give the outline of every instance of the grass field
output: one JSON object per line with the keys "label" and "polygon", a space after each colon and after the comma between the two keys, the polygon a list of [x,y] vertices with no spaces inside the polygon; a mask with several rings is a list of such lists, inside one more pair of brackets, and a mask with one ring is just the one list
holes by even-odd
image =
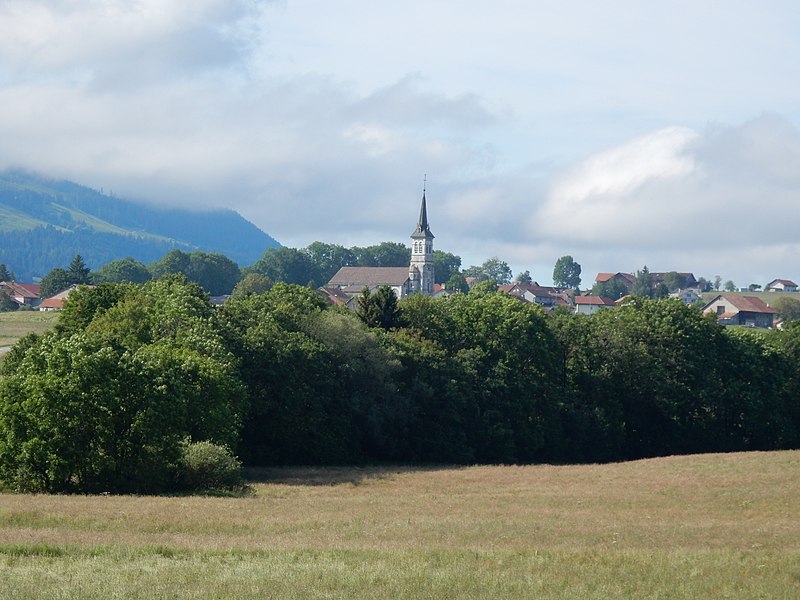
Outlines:
{"label": "grass field", "polygon": [[0,495],[0,587],[4,598],[586,598],[786,598],[800,598],[800,451],[663,458],[612,465],[442,468],[438,469],[320,469],[266,470],[253,473],[253,494],[243,498],[177,497]]}
{"label": "grass field", "polygon": [[20,311],[0,313],[0,347],[13,345],[19,339],[28,333],[42,333],[51,329],[55,324],[58,318],[58,312]]}

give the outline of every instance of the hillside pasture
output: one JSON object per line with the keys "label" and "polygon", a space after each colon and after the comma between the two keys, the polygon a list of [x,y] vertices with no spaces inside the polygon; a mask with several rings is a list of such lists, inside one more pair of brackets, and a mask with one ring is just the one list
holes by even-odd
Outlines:
{"label": "hillside pasture", "polygon": [[58,312],[22,311],[0,313],[0,347],[8,346],[12,345],[22,337],[29,333],[35,333],[40,334],[50,330],[55,324],[58,318]]}
{"label": "hillside pasture", "polygon": [[482,466],[459,468],[312,468],[251,471],[252,494],[242,498],[188,497],[0,495],[0,582],[6,598],[184,597],[189,598],[391,598],[797,598],[800,591],[800,451],[670,457],[607,465],[557,466]]}

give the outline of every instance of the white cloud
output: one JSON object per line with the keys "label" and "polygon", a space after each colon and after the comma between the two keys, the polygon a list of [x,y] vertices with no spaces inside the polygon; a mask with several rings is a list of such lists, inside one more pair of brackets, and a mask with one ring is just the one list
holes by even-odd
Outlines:
{"label": "white cloud", "polygon": [[[721,272],[731,277],[763,278],[796,271],[797,232],[800,228],[800,173],[792,165],[800,164],[800,133],[792,124],[775,116],[765,115],[739,126],[710,126],[699,133],[680,128],[665,129],[590,157],[556,179],[533,221],[536,233],[565,247],[598,248],[592,261],[600,271],[631,270],[646,264],[655,270],[693,270],[705,274]],[[604,256],[602,265],[596,256]]]}
{"label": "white cloud", "polygon": [[0,61],[9,77],[25,80],[45,77],[79,83],[91,82],[100,88],[118,90],[232,65],[243,60],[251,34],[248,24],[256,14],[255,4],[246,0],[139,0],[135,2],[124,0],[6,0],[0,7]]}

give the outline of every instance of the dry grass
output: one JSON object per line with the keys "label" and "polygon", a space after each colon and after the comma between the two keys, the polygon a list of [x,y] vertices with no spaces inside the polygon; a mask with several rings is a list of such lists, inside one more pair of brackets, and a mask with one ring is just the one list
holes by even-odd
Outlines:
{"label": "dry grass", "polygon": [[682,598],[800,598],[800,451],[665,458],[612,465],[442,468],[438,469],[302,469],[255,472],[254,494],[247,498],[0,495],[0,586],[8,597],[79,597],[104,597],[114,588],[127,597],[403,597]]}
{"label": "dry grass", "polygon": [[0,347],[13,345],[18,340],[25,335],[29,333],[43,333],[50,330],[55,324],[58,317],[58,312],[20,311],[0,313]]}

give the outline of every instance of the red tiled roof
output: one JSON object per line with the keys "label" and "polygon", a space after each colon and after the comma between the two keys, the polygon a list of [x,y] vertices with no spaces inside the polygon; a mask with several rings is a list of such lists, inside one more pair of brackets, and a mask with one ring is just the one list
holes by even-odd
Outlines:
{"label": "red tiled roof", "polygon": [[3,287],[8,288],[14,295],[18,295],[25,298],[35,299],[40,297],[39,293],[40,289],[40,285],[36,284],[23,284],[15,282],[2,282]]}
{"label": "red tiled roof", "polygon": [[328,286],[337,287],[353,287],[351,286],[371,287],[384,284],[389,285],[403,285],[409,278],[409,267],[342,267],[333,277],[328,284]]}
{"label": "red tiled roof", "polygon": [[770,314],[774,314],[776,311],[759,298],[751,296],[742,296],[731,294],[720,294],[704,305],[704,309],[706,309],[720,298],[724,298],[729,303],[735,307],[739,311]]}
{"label": "red tiled roof", "polygon": [[615,278],[619,276],[624,279],[630,283],[634,283],[636,279],[634,275],[627,273],[617,272],[619,273],[598,273],[595,281],[599,283],[603,283]]}
{"label": "red tiled roof", "polygon": [[786,287],[797,287],[797,284],[790,280],[782,279],[776,279],[769,283],[767,287],[768,287],[772,286],[776,284],[781,284],[785,286]]}
{"label": "red tiled roof", "polygon": [[770,307],[763,301],[759,298],[750,296],[737,296],[729,295],[722,295],[732,304],[741,311],[774,314],[776,311]]}
{"label": "red tiled roof", "polygon": [[63,308],[65,300],[64,298],[51,297],[41,302],[38,309],[58,309]]}

